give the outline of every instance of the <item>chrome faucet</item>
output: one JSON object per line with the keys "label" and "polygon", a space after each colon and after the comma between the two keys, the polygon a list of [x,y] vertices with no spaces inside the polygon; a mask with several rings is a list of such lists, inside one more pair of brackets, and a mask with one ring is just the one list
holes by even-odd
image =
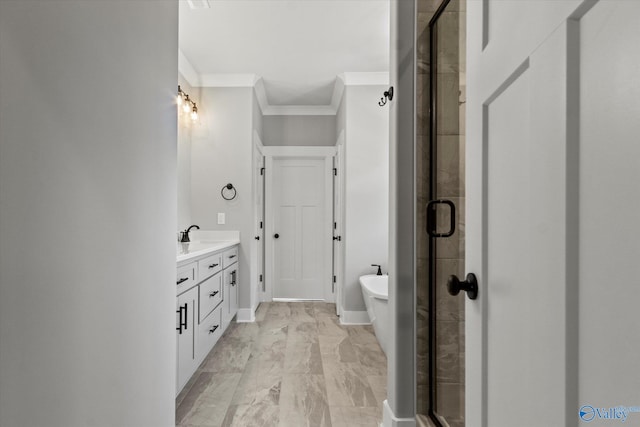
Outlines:
{"label": "chrome faucet", "polygon": [[179,234],[181,235],[180,239],[180,242],[186,243],[190,242],[189,233],[190,232],[192,228],[200,229],[201,228],[197,225],[191,225],[189,228]]}

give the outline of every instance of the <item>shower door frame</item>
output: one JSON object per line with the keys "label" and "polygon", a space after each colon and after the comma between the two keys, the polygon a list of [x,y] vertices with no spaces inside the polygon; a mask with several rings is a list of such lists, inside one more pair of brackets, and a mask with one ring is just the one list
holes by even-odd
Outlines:
{"label": "shower door frame", "polygon": [[[429,165],[429,201],[437,200],[437,117],[438,111],[437,107],[438,95],[437,90],[438,84],[437,37],[436,24],[452,0],[443,0],[428,24],[429,34],[429,65],[430,69],[429,78],[429,150],[430,156]],[[436,308],[436,289],[437,285],[436,274],[437,237],[429,235],[428,280],[428,341],[429,345],[428,366],[429,385],[428,390],[428,408],[427,415],[436,427],[444,427],[441,421],[442,416],[437,414],[436,410],[437,404],[437,399],[436,332],[437,317]]]}

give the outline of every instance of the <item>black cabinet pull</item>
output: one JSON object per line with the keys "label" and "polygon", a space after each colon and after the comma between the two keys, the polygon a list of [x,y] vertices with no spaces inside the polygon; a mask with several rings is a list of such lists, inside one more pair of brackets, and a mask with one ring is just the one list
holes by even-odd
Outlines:
{"label": "black cabinet pull", "polygon": [[229,259],[232,259],[236,257],[235,253],[234,255],[231,255],[230,254]]}
{"label": "black cabinet pull", "polygon": [[[179,331],[179,334],[182,334],[183,328],[187,331],[187,311],[188,303],[185,303],[184,306],[180,306],[176,313],[179,313],[179,326],[175,329]],[[184,322],[183,319],[183,309],[184,311]]]}
{"label": "black cabinet pull", "polygon": [[236,270],[235,270],[231,272],[231,283],[229,283],[233,286],[235,286],[236,282]]}
{"label": "black cabinet pull", "polygon": [[211,293],[210,292],[209,297],[215,297],[219,292],[220,291],[215,291]]}
{"label": "black cabinet pull", "polygon": [[217,263],[216,263],[209,265],[208,269],[209,268],[210,269],[214,268],[220,264]]}
{"label": "black cabinet pull", "polygon": [[188,277],[184,277],[186,278],[181,278],[177,281],[177,285],[178,285],[188,280]]}
{"label": "black cabinet pull", "polygon": [[215,325],[209,330],[209,334],[212,334],[213,333],[218,329],[219,325]]}

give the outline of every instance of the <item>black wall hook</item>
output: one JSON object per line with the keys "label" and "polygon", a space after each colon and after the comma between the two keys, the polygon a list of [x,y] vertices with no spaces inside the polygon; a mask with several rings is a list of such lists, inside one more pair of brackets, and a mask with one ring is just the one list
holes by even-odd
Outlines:
{"label": "black wall hook", "polygon": [[[221,192],[221,196],[226,200],[232,200],[236,198],[237,194],[237,192],[234,186],[230,183],[222,187]],[[233,191],[231,192],[233,193],[229,196],[225,194],[225,190]]]}
{"label": "black wall hook", "polygon": [[393,98],[394,93],[394,89],[392,86],[386,91],[385,91],[383,95],[384,95],[379,102],[379,106],[383,106],[387,104],[387,98],[390,102]]}

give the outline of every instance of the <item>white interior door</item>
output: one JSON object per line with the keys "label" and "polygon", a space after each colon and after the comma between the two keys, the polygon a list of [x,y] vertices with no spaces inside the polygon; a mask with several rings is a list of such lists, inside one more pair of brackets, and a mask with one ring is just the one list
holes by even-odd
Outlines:
{"label": "white interior door", "polygon": [[[640,52],[637,48],[640,2],[620,0],[598,1],[468,1],[467,74],[467,271],[478,275],[479,297],[466,304],[466,425],[487,427],[572,426],[594,421],[593,425],[610,425],[607,415],[612,406],[638,406],[640,381],[636,358],[640,350],[640,317],[636,314],[640,291],[633,266],[640,257],[640,188],[636,176],[640,166],[640,120]],[[628,420],[640,425],[640,413],[627,411]]]}
{"label": "white interior door", "polygon": [[323,300],[330,299],[331,294],[326,292],[326,288],[331,286],[330,242],[331,236],[331,166],[326,159],[293,158],[275,158],[272,163],[271,200],[272,213],[270,226],[271,234],[268,238],[272,247],[273,282],[273,298],[292,299],[312,299]]}

